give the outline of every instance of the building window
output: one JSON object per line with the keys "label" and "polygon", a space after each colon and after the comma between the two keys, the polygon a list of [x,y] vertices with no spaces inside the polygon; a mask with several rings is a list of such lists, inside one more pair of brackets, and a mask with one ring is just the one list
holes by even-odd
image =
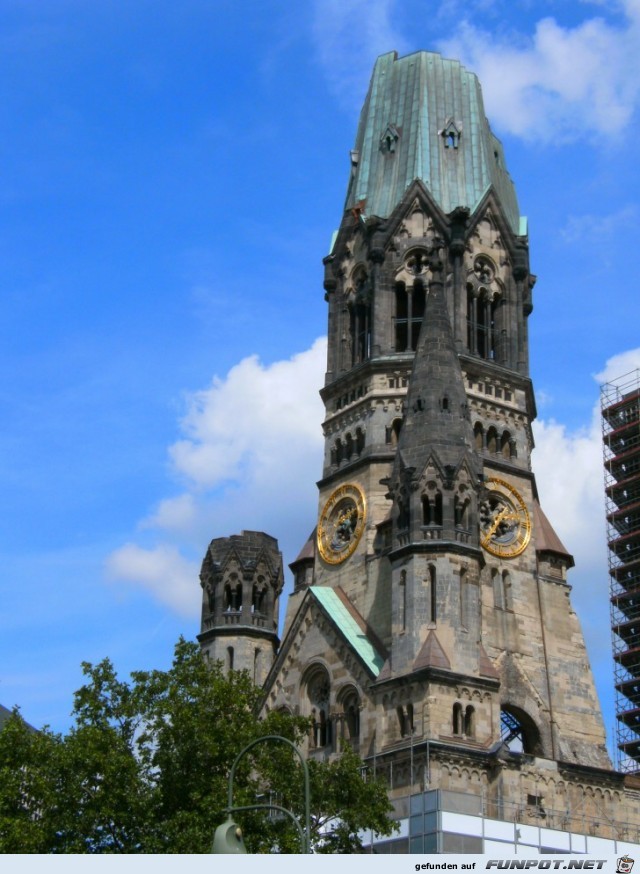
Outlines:
{"label": "building window", "polygon": [[457,702],[453,705],[452,722],[452,731],[454,735],[458,736],[462,735],[462,705]]}
{"label": "building window", "polygon": [[436,624],[437,614],[437,594],[436,571],[435,567],[433,565],[429,565],[428,569],[429,573],[429,624]]}
{"label": "building window", "polygon": [[423,495],[422,499],[423,521],[423,526],[435,525],[440,526],[443,524],[443,501],[441,492],[432,490],[430,493]]}
{"label": "building window", "polygon": [[496,328],[495,323],[496,317],[497,301],[490,298],[485,290],[478,295],[469,289],[467,296],[467,312],[468,348],[471,353],[486,359],[496,359]]}
{"label": "building window", "polygon": [[230,645],[227,649],[227,670],[230,671],[234,670],[234,648]]}
{"label": "building window", "polygon": [[396,286],[395,345],[396,352],[416,351],[425,308],[425,290],[421,281],[415,281],[412,289],[408,290],[402,282]]}
{"label": "building window", "polygon": [[312,748],[322,748],[331,745],[332,741],[331,723],[329,710],[330,704],[330,680],[327,671],[320,665],[313,666],[304,681],[308,710],[311,716],[310,744]]}

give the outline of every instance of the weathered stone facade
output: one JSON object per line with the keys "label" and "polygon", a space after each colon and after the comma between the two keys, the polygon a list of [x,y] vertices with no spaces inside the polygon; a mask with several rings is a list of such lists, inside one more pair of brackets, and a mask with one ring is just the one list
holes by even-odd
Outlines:
{"label": "weathered stone facade", "polygon": [[296,582],[288,603],[282,643],[265,683],[265,709],[285,708],[310,717],[309,756],[331,757],[347,743],[356,748],[371,767],[388,773],[391,795],[406,795],[432,786],[480,795],[504,815],[540,818],[561,812],[568,830],[587,816],[604,830],[640,821],[638,786],[611,769],[599,705],[579,622],[571,606],[567,573],[574,563],[540,508],[531,461],[535,404],[529,373],[527,324],[535,278],[530,272],[527,234],[501,148],[486,122],[477,79],[457,63],[425,52],[399,59],[393,54],[379,58],[361,117],[343,219],[324,269],[328,312],[328,363],[322,395],[326,410],[324,467],[319,485],[318,528],[291,567]]}
{"label": "weathered stone facade", "polygon": [[221,661],[227,670],[248,670],[256,684],[263,685],[272,664],[279,640],[277,634],[278,603],[283,584],[282,557],[275,539],[261,532],[243,531],[241,535],[214,539],[210,544],[202,566],[200,577],[203,593],[201,633],[198,638],[205,656],[213,661]]}

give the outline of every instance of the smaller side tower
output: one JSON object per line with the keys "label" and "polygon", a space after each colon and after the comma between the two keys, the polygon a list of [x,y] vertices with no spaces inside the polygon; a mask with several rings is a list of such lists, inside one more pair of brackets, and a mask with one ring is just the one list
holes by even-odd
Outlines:
{"label": "smaller side tower", "polygon": [[262,532],[243,531],[238,535],[211,540],[203,561],[200,576],[203,592],[201,630],[198,639],[204,655],[211,660],[224,662],[225,670],[247,670],[257,686],[263,684],[272,665],[279,643],[277,634],[279,597],[283,586],[283,563],[276,539]]}

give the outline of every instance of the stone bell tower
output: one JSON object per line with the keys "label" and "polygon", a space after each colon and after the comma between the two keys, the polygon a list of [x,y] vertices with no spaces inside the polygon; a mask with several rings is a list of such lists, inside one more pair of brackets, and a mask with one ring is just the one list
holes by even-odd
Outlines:
{"label": "stone bell tower", "polygon": [[529,372],[528,327],[535,277],[530,273],[528,235],[501,145],[486,122],[479,80],[459,63],[425,51],[400,58],[393,52],[378,58],[360,119],[342,220],[324,267],[328,309],[328,358],[323,395],[325,450],[319,489],[318,526],[292,566],[296,583],[288,604],[283,642],[265,684],[267,709],[286,708],[310,717],[309,755],[328,758],[348,744],[390,778],[392,794],[411,794],[429,786],[473,794],[501,807],[562,808],[568,829],[588,801],[595,811],[608,784],[608,821],[623,817],[623,788],[606,752],[603,722],[579,622],[571,606],[568,573],[574,563],[540,507],[531,460],[535,403]]}
{"label": "stone bell tower", "polygon": [[239,535],[218,538],[211,541],[203,561],[200,577],[203,593],[201,631],[198,637],[203,653],[210,659],[222,661],[226,670],[247,670],[257,685],[262,685],[272,665],[278,645],[278,603],[283,584],[282,557],[275,539],[261,532],[244,531]]}

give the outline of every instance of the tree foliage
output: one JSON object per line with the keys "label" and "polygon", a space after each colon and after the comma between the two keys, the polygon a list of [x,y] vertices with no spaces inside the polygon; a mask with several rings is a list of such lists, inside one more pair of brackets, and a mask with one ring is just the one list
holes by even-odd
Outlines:
{"label": "tree foliage", "polygon": [[[256,716],[262,695],[245,672],[222,673],[220,666],[205,663],[196,644],[181,639],[176,645],[173,664],[168,671],[134,672],[130,683],[120,681],[108,658],[96,665],[82,664],[87,683],[75,694],[73,726],[65,737],[47,729],[34,733],[15,711],[0,733],[0,853],[186,853],[209,852],[215,826],[224,821],[229,773],[237,754],[255,739],[275,734],[299,744],[309,725],[303,718],[275,712],[260,721]],[[369,828],[383,834],[391,834],[390,805],[383,784],[363,777],[363,762],[349,749],[331,763],[309,761],[313,841],[316,852],[357,852],[361,847],[357,831]],[[272,803],[289,809],[303,822],[304,802],[302,767],[289,744],[259,742],[239,763],[234,784],[233,806]],[[300,852],[298,832],[289,818],[252,811],[233,815],[243,826],[250,852]]]}

